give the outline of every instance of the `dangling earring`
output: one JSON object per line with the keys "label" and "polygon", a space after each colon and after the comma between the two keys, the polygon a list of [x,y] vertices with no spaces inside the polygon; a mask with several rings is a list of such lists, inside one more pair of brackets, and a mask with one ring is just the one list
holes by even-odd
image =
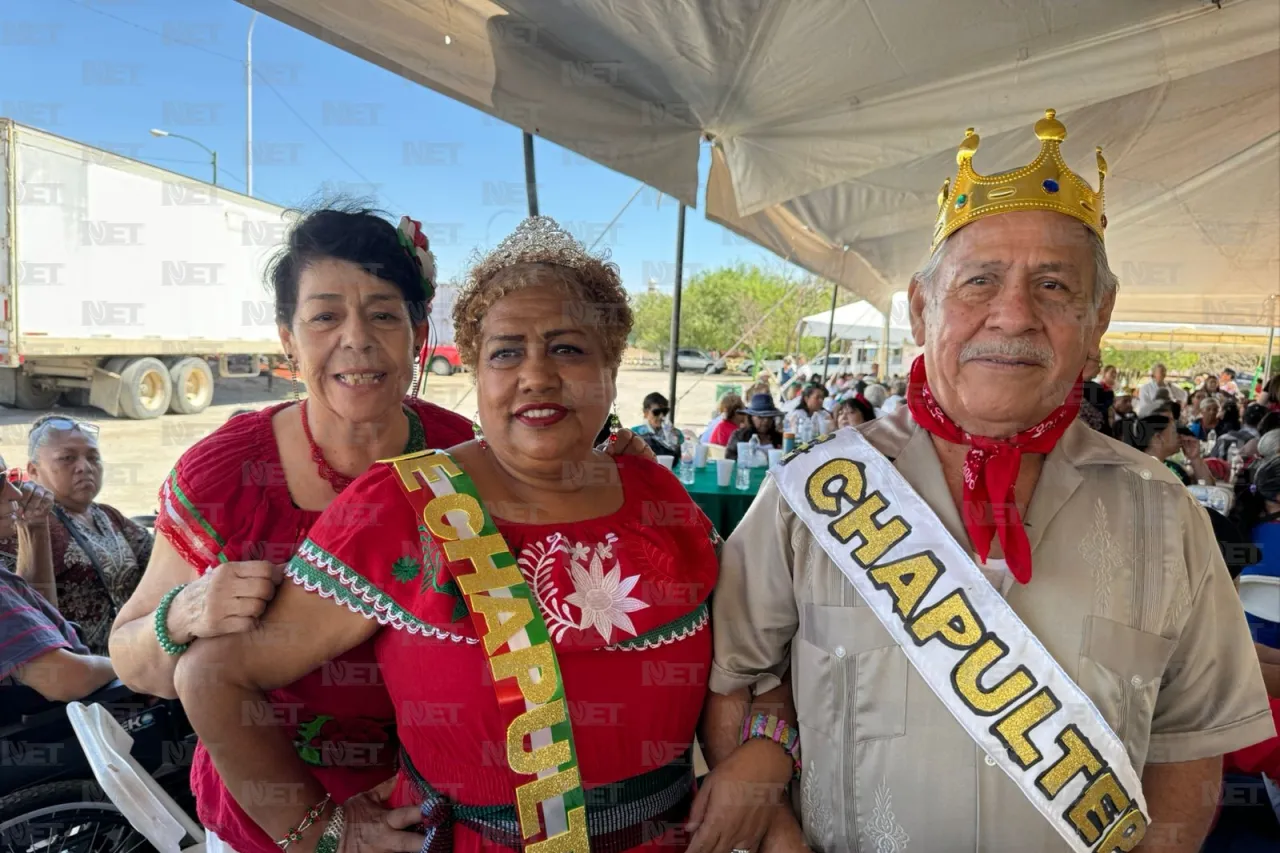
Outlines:
{"label": "dangling earring", "polygon": [[472,424],[474,436],[481,449],[487,449],[488,445],[483,433],[482,429],[478,421],[474,421]]}
{"label": "dangling earring", "polygon": [[299,401],[301,398],[299,388],[296,364],[292,356],[288,354],[287,359],[290,371],[291,387],[291,393],[293,401]]}
{"label": "dangling earring", "polygon": [[614,409],[611,413],[609,420],[609,431],[610,435],[608,441],[611,444],[615,444],[618,439],[618,434],[622,428],[622,424],[616,412],[616,402]]}

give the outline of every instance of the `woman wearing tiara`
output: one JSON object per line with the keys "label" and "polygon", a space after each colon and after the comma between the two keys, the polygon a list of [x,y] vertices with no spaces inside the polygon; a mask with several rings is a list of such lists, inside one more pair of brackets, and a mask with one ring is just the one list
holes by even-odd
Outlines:
{"label": "woman wearing tiara", "polygon": [[[370,845],[372,834],[421,823],[427,850],[620,851],[685,848],[676,828],[686,819],[694,788],[690,752],[704,698],[711,651],[706,600],[717,578],[716,533],[671,472],[644,458],[606,456],[592,442],[607,421],[616,429],[615,377],[633,318],[615,266],[589,254],[551,220],[533,217],[475,265],[453,311],[459,349],[475,380],[481,433],[445,454],[416,454],[374,465],[312,527],[259,629],[198,644],[178,663],[176,686],[218,769],[230,785],[301,792],[287,804],[245,801],[246,810],[278,844],[295,840],[302,849],[419,849],[424,838],[408,831]],[[390,695],[402,748],[397,776],[384,790],[393,809],[380,821],[356,817],[312,778],[280,729],[253,725],[240,710],[260,702],[264,694],[371,640]],[[280,634],[309,640],[285,647],[268,639]]]}
{"label": "woman wearing tiara", "polygon": [[[399,229],[369,210],[327,208],[298,219],[270,273],[283,349],[297,377],[305,381],[308,397],[236,417],[184,453],[161,489],[155,549],[140,585],[118,615],[110,640],[111,658],[121,679],[138,691],[173,697],[176,665],[216,637],[259,638],[258,651],[285,658],[295,649],[315,650],[314,631],[263,635],[259,626],[281,579],[280,564],[286,563],[328,506],[330,520],[380,531],[376,510],[359,499],[342,501],[354,480],[377,460],[427,448],[450,447],[473,436],[470,420],[407,394],[427,331],[428,309],[434,289],[435,264],[418,224],[405,217]],[[234,713],[272,725],[309,784],[341,802],[376,786],[391,774],[395,756],[394,711],[370,644],[352,643],[275,684],[254,710]],[[284,812],[284,802],[265,788],[228,787],[200,745],[191,772],[200,820],[214,838],[243,853],[266,853],[277,848],[251,817],[263,804]]]}

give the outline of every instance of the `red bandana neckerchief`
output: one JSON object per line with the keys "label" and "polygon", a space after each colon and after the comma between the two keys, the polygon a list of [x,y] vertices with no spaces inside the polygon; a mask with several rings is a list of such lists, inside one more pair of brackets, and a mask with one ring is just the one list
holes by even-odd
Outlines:
{"label": "red bandana neckerchief", "polygon": [[1014,490],[1023,453],[1048,454],[1077,416],[1080,405],[1080,381],[1076,383],[1067,400],[1040,423],[1009,438],[1000,439],[971,435],[958,426],[940,407],[929,387],[923,355],[918,356],[910,368],[908,402],[909,410],[916,423],[933,435],[951,443],[969,446],[963,469],[963,520],[979,559],[985,562],[990,552],[991,540],[997,535],[1011,574],[1019,583],[1028,584],[1032,571],[1030,544],[1015,503]]}

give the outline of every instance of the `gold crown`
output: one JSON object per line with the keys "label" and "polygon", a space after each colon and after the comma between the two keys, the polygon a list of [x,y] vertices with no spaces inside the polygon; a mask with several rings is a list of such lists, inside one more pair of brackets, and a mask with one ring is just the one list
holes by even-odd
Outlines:
{"label": "gold crown", "polygon": [[971,161],[981,141],[973,128],[968,128],[956,155],[959,168],[955,180],[946,179],[938,196],[939,210],[931,247],[934,252],[943,240],[960,228],[982,217],[1021,210],[1044,210],[1062,213],[1080,220],[1102,239],[1107,222],[1104,210],[1104,182],[1108,168],[1100,147],[1096,148],[1100,183],[1096,192],[1086,180],[1072,171],[1063,160],[1060,147],[1067,134],[1065,126],[1057,119],[1055,110],[1049,108],[1033,128],[1041,143],[1041,151],[1032,163],[1019,169],[988,176],[976,174]]}

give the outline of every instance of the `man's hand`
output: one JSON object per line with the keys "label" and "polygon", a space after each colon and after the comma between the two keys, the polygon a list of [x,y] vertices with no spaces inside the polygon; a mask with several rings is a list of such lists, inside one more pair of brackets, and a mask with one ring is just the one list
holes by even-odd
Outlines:
{"label": "man's hand", "polygon": [[812,853],[800,823],[789,805],[783,804],[777,808],[769,827],[759,849],[759,853]]}
{"label": "man's hand", "polygon": [[710,774],[696,797],[690,813],[689,828],[694,831],[686,853],[728,853],[735,850],[758,851],[778,809],[785,808],[785,790],[793,771],[793,761],[778,744],[762,739],[752,739],[741,745]]}
{"label": "man's hand", "polygon": [[48,524],[50,513],[55,503],[53,493],[34,481],[27,481],[20,484],[18,488],[20,495],[19,501],[14,502],[16,515],[14,520],[19,524],[28,528],[43,526]]}

